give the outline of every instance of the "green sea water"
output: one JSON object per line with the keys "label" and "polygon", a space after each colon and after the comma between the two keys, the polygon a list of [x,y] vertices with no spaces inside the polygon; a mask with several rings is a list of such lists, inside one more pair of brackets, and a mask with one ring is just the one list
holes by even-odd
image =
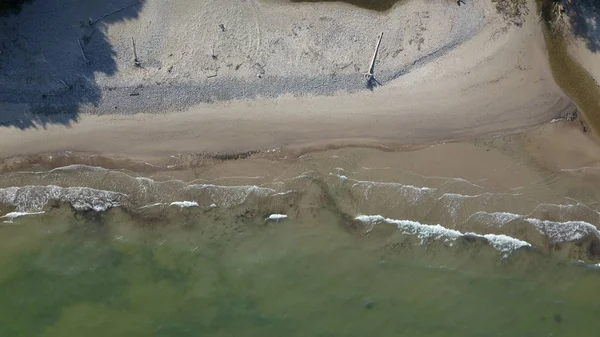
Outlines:
{"label": "green sea water", "polygon": [[334,215],[323,211],[312,224],[293,221],[205,223],[188,219],[185,225],[172,224],[162,228],[139,228],[122,222],[123,215],[113,210],[98,217],[68,216],[56,209],[42,219],[31,216],[20,221],[18,226],[3,226],[0,230],[0,336],[380,336],[594,336],[600,327],[600,268],[565,261],[532,251],[517,251],[504,260],[489,246],[457,245],[450,247],[434,243],[423,246],[387,227],[368,237],[357,235]]}
{"label": "green sea water", "polygon": [[[600,177],[596,167],[548,172],[529,168],[527,162],[516,161],[479,147],[452,144],[414,152],[383,152],[371,149],[345,149],[308,153],[295,160],[257,156],[239,161],[219,161],[190,167],[186,164],[149,171],[118,168],[124,161],[112,161],[94,158],[50,157],[46,162],[8,169],[0,174],[0,337],[73,336],[519,336],[595,336],[600,330],[600,250],[598,233]],[[447,158],[436,174],[435,161],[444,151],[477,152],[493,169],[483,172],[451,171],[455,165]],[[273,221],[265,219],[271,214],[285,214],[289,218]],[[359,221],[360,215],[374,215],[375,222]],[[46,212],[13,218],[17,212]],[[78,160],[88,164],[67,165]]]}

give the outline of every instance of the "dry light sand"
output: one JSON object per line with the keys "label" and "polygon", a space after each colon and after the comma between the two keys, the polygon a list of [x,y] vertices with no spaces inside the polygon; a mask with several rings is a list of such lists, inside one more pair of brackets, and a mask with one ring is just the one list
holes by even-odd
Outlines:
{"label": "dry light sand", "polygon": [[[286,147],[345,145],[374,145],[390,147],[418,143],[428,143],[521,131],[574,113],[575,107],[556,85],[550,72],[541,29],[533,1],[529,1],[520,27],[506,20],[490,0],[470,1],[460,7],[453,1],[407,1],[382,14],[340,3],[287,3],[251,0],[227,1],[149,0],[115,14],[122,19],[108,18],[90,26],[89,21],[128,2],[113,1],[99,9],[85,1],[59,5],[73,7],[67,11],[56,11],[57,1],[36,1],[17,16],[1,20],[6,28],[0,34],[3,47],[0,57],[0,123],[0,157],[70,150],[111,155],[158,157],[185,152],[235,152]],[[361,73],[367,69],[377,34],[385,32],[374,75],[382,85],[368,90]],[[141,68],[133,66],[131,38],[135,38]],[[81,49],[76,36],[84,37]]]}

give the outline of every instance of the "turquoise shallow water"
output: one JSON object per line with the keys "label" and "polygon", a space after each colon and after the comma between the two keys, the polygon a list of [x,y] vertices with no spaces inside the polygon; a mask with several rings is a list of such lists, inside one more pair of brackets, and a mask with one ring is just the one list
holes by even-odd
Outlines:
{"label": "turquoise shallow water", "polygon": [[184,226],[174,224],[162,229],[135,228],[119,221],[122,215],[112,211],[94,219],[68,217],[56,210],[42,221],[31,217],[17,226],[5,226],[0,231],[0,336],[367,336],[591,336],[600,326],[597,315],[600,311],[600,268],[562,261],[534,251],[517,251],[504,260],[491,247],[460,242],[452,247],[434,243],[424,246],[409,237],[397,234],[392,228],[383,228],[368,237],[358,235],[332,214],[322,213],[313,224],[285,220],[277,223],[235,221],[227,224],[189,222]]}

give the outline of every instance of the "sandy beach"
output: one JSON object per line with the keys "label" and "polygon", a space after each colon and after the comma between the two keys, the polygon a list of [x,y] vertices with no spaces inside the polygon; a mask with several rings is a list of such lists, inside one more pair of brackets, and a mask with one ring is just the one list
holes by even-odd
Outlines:
{"label": "sandy beach", "polygon": [[[134,4],[115,1],[102,5],[72,3],[38,2],[25,6],[20,15],[3,19],[0,89],[2,157],[61,151],[71,151],[112,155],[160,157],[176,153],[237,152],[288,147],[359,145],[390,147],[439,142],[523,131],[554,119],[574,115],[577,109],[553,81],[546,55],[543,37],[533,0],[524,5],[519,16],[508,18],[490,1],[469,2],[460,6],[450,0],[433,3],[405,1],[382,13],[340,3],[286,3],[270,1],[204,2],[179,1],[171,4],[151,0]],[[375,66],[375,77],[382,85],[368,90],[364,78],[379,32],[385,32]],[[134,66],[132,40],[134,38],[140,67]],[[54,10],[47,18],[42,15],[54,8],[69,8],[62,11]],[[103,14],[127,7],[99,21]]]}
{"label": "sandy beach", "polygon": [[0,336],[334,336],[427,337],[586,336],[598,329],[598,293],[600,282],[600,114],[596,38],[600,35],[592,21],[600,15],[594,0],[560,0],[543,0],[554,12],[537,11],[535,0],[324,0],[25,0],[20,13],[2,17],[7,1],[0,4]]}

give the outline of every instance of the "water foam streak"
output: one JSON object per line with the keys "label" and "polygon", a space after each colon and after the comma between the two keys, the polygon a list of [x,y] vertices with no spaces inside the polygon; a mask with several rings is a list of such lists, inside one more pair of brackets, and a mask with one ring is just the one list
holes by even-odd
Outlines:
{"label": "water foam streak", "polygon": [[594,235],[600,239],[600,231],[593,225],[584,221],[573,221],[559,222],[535,219],[536,218],[529,218],[524,220],[535,226],[539,232],[549,237],[550,240],[554,243],[561,243],[578,240],[589,235]]}
{"label": "water foam streak", "polygon": [[382,223],[392,224],[397,226],[401,230],[403,234],[413,235],[420,239],[422,244],[430,240],[442,240],[446,242],[456,241],[458,238],[468,236],[482,238],[486,240],[489,245],[502,253],[503,258],[507,257],[513,251],[523,247],[533,247],[529,243],[506,235],[488,234],[466,233],[444,227],[440,225],[434,225],[422,224],[418,222],[409,220],[398,220],[386,218],[380,215],[360,215],[354,219],[373,226]]}
{"label": "water foam streak", "polygon": [[71,204],[73,208],[80,211],[87,210],[104,211],[110,208],[117,207],[129,197],[125,194],[116,192],[83,187],[68,187],[66,188],[53,185],[43,186],[31,186],[0,188],[0,203],[15,206],[18,212],[37,212],[42,211],[49,201],[54,200]]}

